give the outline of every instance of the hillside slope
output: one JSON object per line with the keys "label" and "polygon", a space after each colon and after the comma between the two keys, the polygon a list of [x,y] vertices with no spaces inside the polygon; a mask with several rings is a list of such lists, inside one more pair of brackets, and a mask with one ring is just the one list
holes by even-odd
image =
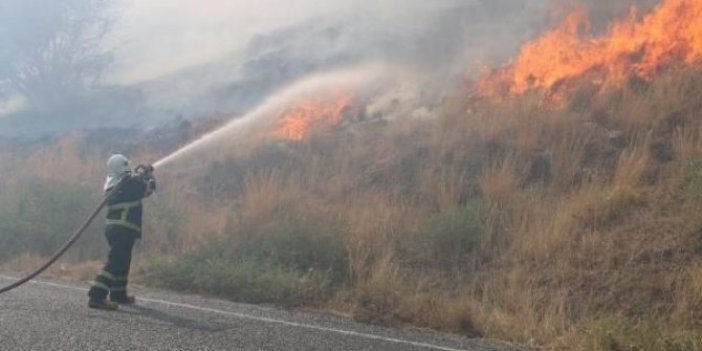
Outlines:
{"label": "hillside slope", "polygon": [[[694,0],[665,0],[653,12],[636,17],[599,36],[581,33],[585,18],[577,11],[562,24],[526,46],[512,63],[488,72],[469,87],[448,95],[429,117],[328,123],[292,140],[267,136],[227,140],[205,157],[200,157],[158,174],[162,187],[148,206],[146,232],[137,273],[147,284],[220,296],[239,301],[310,307],[341,313],[364,322],[435,329],[558,350],[702,350],[702,280],[702,44],[697,29],[702,7]],[[71,135],[54,143],[0,152],[0,224],[0,259],[11,260],[19,251],[45,255],[75,226],[75,208],[87,208],[96,200],[105,156],[115,148],[91,146],[83,135]],[[102,257],[102,240],[97,232],[71,259],[78,262]],[[162,148],[145,145],[132,149],[135,160],[155,160],[163,153]],[[544,68],[541,53],[554,67],[578,68],[556,72]],[[546,55],[563,38],[570,47]],[[675,37],[648,35],[639,34],[668,33]]]}

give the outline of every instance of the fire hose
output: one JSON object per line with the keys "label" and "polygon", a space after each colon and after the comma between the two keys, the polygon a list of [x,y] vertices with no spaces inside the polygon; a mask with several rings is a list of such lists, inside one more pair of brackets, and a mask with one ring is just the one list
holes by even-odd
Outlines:
{"label": "fire hose", "polygon": [[[46,270],[62,256],[84,233],[100,212],[108,203],[111,197],[118,192],[126,177],[125,177],[107,193],[97,207],[93,211],[83,224],[55,254],[41,266],[26,276],[7,286],[0,289],[0,294],[1,294],[14,289],[28,282]],[[148,165],[140,165],[135,169],[136,177],[142,177],[151,176],[154,170],[152,166]]]}

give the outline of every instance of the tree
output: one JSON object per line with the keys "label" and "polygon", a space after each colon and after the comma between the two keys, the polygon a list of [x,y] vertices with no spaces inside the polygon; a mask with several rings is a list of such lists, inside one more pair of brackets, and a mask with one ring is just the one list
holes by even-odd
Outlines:
{"label": "tree", "polygon": [[68,97],[82,94],[94,87],[111,61],[111,54],[105,49],[104,40],[111,27],[114,19],[114,1],[104,0],[5,0],[0,3],[0,96],[19,94],[25,97],[32,107],[39,109],[53,106]]}

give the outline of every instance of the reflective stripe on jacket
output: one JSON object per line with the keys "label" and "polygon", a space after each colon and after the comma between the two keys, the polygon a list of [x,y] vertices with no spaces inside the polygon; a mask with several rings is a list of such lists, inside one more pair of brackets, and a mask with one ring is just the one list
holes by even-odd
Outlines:
{"label": "reflective stripe on jacket", "polygon": [[141,199],[136,201],[119,203],[117,204],[108,206],[108,214],[106,222],[107,225],[115,225],[124,227],[133,230],[137,232],[141,232],[142,203]]}
{"label": "reflective stripe on jacket", "polygon": [[140,177],[128,176],[121,185],[119,190],[108,200],[106,226],[118,226],[129,229],[135,232],[138,237],[141,236],[142,218],[143,212],[142,199],[150,196],[155,188],[155,181],[153,178],[145,179]]}

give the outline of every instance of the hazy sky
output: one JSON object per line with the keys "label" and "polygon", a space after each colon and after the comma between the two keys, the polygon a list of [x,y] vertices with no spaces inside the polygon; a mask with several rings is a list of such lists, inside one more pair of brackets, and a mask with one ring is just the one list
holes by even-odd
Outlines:
{"label": "hazy sky", "polygon": [[330,18],[347,16],[353,14],[376,17],[388,22],[399,21],[410,22],[415,15],[449,4],[472,2],[474,0],[381,0],[369,1],[346,0],[129,0],[115,29],[112,42],[116,49],[116,64],[108,80],[126,83],[150,79],[193,64],[202,63],[214,58],[225,55],[243,47],[254,34],[268,31],[308,19],[321,17]]}

